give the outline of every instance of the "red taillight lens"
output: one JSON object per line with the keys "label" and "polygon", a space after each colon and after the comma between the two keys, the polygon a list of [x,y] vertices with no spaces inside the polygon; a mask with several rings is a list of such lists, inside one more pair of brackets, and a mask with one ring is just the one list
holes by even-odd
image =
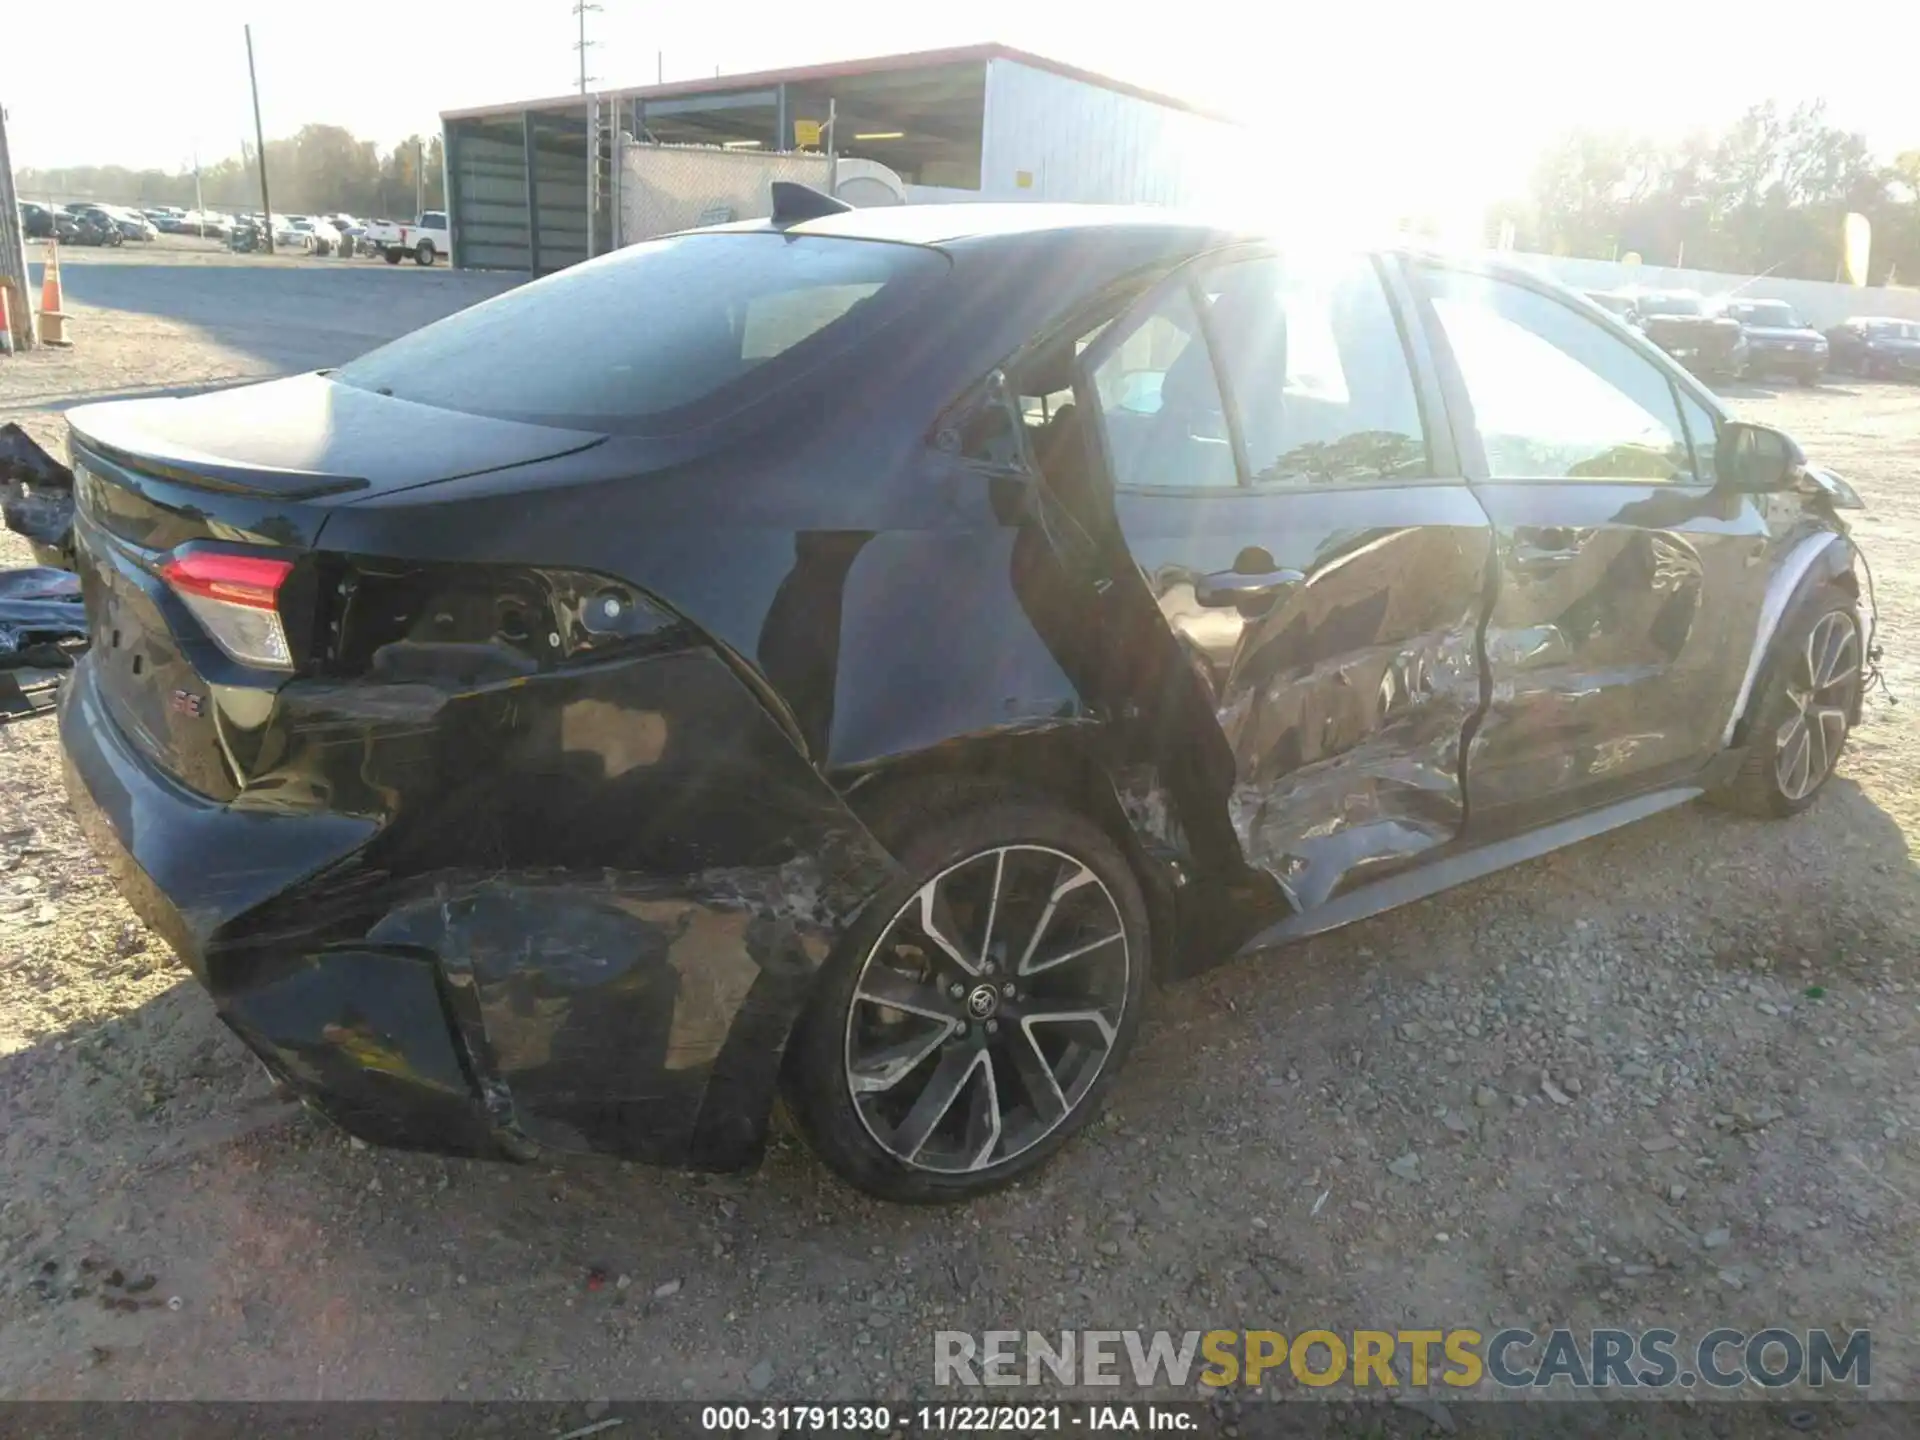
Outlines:
{"label": "red taillight lens", "polygon": [[161,575],[223,651],[240,663],[261,668],[289,670],[294,666],[278,606],[279,591],[295,567],[289,559],[203,551],[174,555],[161,566]]}

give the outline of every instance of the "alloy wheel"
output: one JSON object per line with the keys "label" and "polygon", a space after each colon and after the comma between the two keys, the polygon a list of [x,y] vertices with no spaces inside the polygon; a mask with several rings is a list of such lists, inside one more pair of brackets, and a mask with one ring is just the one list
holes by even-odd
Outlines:
{"label": "alloy wheel", "polygon": [[1071,1116],[1092,1088],[1113,1049],[1127,1002],[1131,953],[1122,914],[1106,884],[1083,862],[1049,845],[1015,844],[978,852],[932,877],[902,904],[864,960],[846,1022],[845,1076],[856,1111],[872,1139],[898,1161],[915,1169],[968,1174],[1003,1164],[1041,1142]]}
{"label": "alloy wheel", "polygon": [[1809,635],[1799,671],[1786,689],[1793,710],[1776,732],[1775,777],[1782,795],[1794,803],[1810,795],[1833,770],[1847,735],[1854,688],[1859,683],[1860,661],[1859,636],[1853,617],[1837,609],[1822,616]]}

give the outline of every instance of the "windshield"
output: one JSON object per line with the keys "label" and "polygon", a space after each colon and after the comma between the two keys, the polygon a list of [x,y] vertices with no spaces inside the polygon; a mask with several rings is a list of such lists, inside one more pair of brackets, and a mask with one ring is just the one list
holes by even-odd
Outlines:
{"label": "windshield", "polygon": [[1684,316],[1699,316],[1704,313],[1701,301],[1697,297],[1670,295],[1650,295],[1642,298],[1638,305],[1641,313],[1649,315]]}
{"label": "windshield", "polygon": [[1771,328],[1805,328],[1789,305],[1783,302],[1747,302],[1732,307],[1734,316],[1748,325]]}
{"label": "windshield", "polygon": [[335,381],[438,407],[494,417],[620,433],[667,434],[737,410],[874,332],[929,289],[949,268],[943,253],[920,246],[755,231],[682,236],[642,243],[528,284],[403,337],[333,372]]}

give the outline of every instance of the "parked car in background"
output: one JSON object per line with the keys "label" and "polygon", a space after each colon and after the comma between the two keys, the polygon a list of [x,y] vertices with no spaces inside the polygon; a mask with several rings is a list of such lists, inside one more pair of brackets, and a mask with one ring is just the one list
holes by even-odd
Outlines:
{"label": "parked car in background", "polygon": [[1728,301],[1723,312],[1741,325],[1748,345],[1744,374],[1755,377],[1784,373],[1804,385],[1816,384],[1826,372],[1829,362],[1829,341],[1819,332],[1805,323],[1787,302],[1775,299],[1737,299]]}
{"label": "parked car in background", "polygon": [[1640,328],[1642,323],[1639,309],[1633,293],[1625,291],[1587,291],[1586,297],[1630,326]]}
{"label": "parked car in background", "polygon": [[1747,344],[1740,322],[1718,313],[1695,291],[1652,291],[1639,293],[1634,300],[1644,332],[1652,342],[1697,375],[1737,376],[1746,364]]}
{"label": "parked car in background", "polygon": [[19,203],[23,233],[27,239],[45,239],[55,236],[55,226],[54,211],[49,207],[33,202],[24,202]]}
{"label": "parked car in background", "polygon": [[361,237],[365,234],[365,223],[350,215],[343,212],[323,217],[340,236],[336,249],[340,255],[350,257],[359,250]]}
{"label": "parked car in background", "polygon": [[71,409],[78,561],[93,634],[59,712],[69,794],[82,829],[137,911],[207,986],[222,1018],[280,1080],[364,1140],[502,1157],[578,1149],[717,1170],[759,1161],[777,1096],[820,1156],[851,1184],[896,1201],[962,1200],[1032,1173],[1096,1114],[1134,1038],[1150,982],[1338,927],[1702,796],[1775,818],[1814,804],[1855,726],[1878,636],[1849,521],[1860,500],[1781,431],[1739,421],[1675,362],[1550,281],[1511,266],[1399,251],[1303,258],[1255,233],[1098,207],[845,207],[777,184],[772,221],[644,242],[465,310],[332,370],[187,397]]}
{"label": "parked car in background", "polygon": [[[69,208],[66,212],[74,227],[71,243],[88,246],[117,247],[123,245],[126,237],[118,222],[96,207]],[[61,240],[66,241],[69,237],[62,235]]]}
{"label": "parked car in background", "polygon": [[229,249],[237,253],[253,252],[264,248],[263,240],[264,228],[255,218],[249,215],[235,218],[227,233],[226,240]]}
{"label": "parked car in background", "polygon": [[157,238],[158,231],[143,213],[122,207],[90,202],[82,202],[69,207],[75,214],[94,217],[102,226],[116,230],[123,240],[151,241]]}
{"label": "parked car in background", "polygon": [[120,228],[124,238],[144,242],[151,242],[157,239],[160,232],[151,220],[142,211],[122,206],[103,206],[104,211]]}
{"label": "parked car in background", "polygon": [[1890,317],[1855,317],[1826,332],[1833,371],[1877,379],[1920,379],[1920,321]]}
{"label": "parked car in background", "polygon": [[338,250],[341,238],[339,232],[323,218],[307,216],[290,216],[276,219],[274,227],[274,244],[277,249],[300,250],[323,257]]}
{"label": "parked car in background", "polygon": [[421,214],[415,221],[396,225],[376,220],[368,229],[366,240],[389,264],[397,264],[406,258],[413,258],[418,265],[431,267],[439,258],[451,258],[451,242],[446,211],[428,211]]}

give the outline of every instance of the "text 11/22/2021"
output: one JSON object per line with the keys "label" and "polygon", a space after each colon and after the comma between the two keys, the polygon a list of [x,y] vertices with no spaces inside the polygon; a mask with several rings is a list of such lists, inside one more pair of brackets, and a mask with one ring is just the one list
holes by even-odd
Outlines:
{"label": "text 11/22/2021", "polygon": [[895,1432],[1032,1434],[1106,1430],[1179,1432],[1197,1429],[1200,1417],[1190,1409],[1140,1404],[998,1405],[962,1404],[894,1408],[878,1405],[723,1405],[702,1407],[702,1431],[782,1434],[808,1432],[882,1435]]}

